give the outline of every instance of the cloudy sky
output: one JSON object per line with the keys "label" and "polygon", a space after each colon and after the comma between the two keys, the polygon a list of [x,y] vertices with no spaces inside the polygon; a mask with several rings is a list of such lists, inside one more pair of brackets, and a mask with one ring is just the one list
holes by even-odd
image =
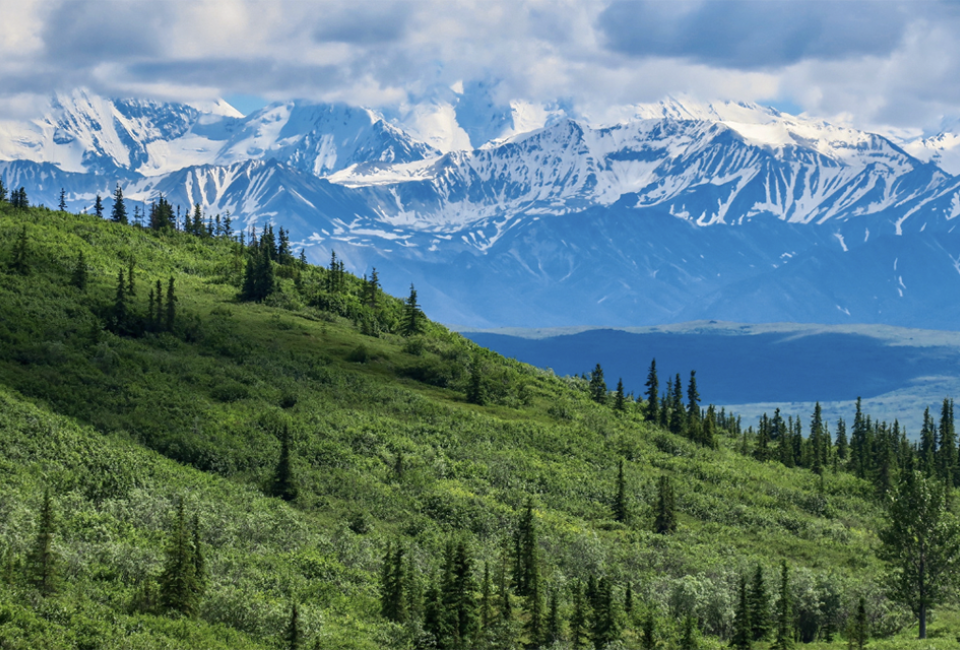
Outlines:
{"label": "cloudy sky", "polygon": [[457,82],[488,84],[497,100],[561,101],[586,114],[600,116],[610,106],[660,100],[666,96],[754,101],[862,127],[935,131],[943,118],[960,117],[960,3],[924,1],[630,0],[351,0],[347,1],[135,0],[0,0],[0,117],[33,116],[38,99],[81,85],[111,96],[141,95],[183,101],[198,101],[224,96],[245,110],[264,102],[294,98],[338,100],[386,109],[416,103]]}

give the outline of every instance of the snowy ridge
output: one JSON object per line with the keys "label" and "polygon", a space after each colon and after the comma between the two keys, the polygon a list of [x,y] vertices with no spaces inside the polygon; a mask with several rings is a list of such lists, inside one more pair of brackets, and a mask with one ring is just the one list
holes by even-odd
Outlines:
{"label": "snowy ridge", "polygon": [[476,325],[638,325],[697,319],[886,323],[925,327],[960,327],[960,177],[952,176],[952,155],[960,162],[960,127],[948,124],[940,135],[904,142],[747,103],[700,104],[676,99],[609,112],[604,124],[561,105],[544,106],[498,99],[494,88],[458,84],[388,117],[365,108],[298,101],[276,103],[244,118],[223,102],[206,106],[101,98],[82,90],[55,97],[45,115],[27,123],[0,123],[0,176],[9,187],[26,186],[32,203],[55,205],[62,187],[72,210],[90,210],[98,192],[107,202],[118,182],[131,203],[144,207],[162,193],[182,213],[198,202],[207,214],[230,214],[236,228],[278,223],[318,262],[333,249],[359,273],[376,264],[389,290],[402,293],[416,280],[424,304],[439,320]]}

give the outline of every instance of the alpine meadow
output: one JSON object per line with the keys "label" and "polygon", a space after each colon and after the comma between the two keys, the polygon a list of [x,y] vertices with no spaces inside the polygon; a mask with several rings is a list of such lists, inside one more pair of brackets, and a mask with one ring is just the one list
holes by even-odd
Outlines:
{"label": "alpine meadow", "polygon": [[360,279],[335,256],[322,268],[298,256],[282,227],[236,232],[228,218],[195,210],[181,220],[161,197],[146,214],[128,214],[119,186],[109,214],[79,214],[30,206],[28,188],[2,192],[0,222],[0,649],[491,648],[864,648],[954,648],[960,623],[955,577],[960,548],[955,485],[960,484],[952,401],[925,417],[919,442],[909,442],[898,423],[879,422],[859,410],[838,422],[825,422],[818,407],[803,420],[772,413],[751,424],[700,399],[695,374],[661,378],[652,359],[643,395],[626,394],[598,364],[582,377],[563,377],[495,354],[430,320],[420,309],[415,286],[402,298],[385,294],[376,268]]}

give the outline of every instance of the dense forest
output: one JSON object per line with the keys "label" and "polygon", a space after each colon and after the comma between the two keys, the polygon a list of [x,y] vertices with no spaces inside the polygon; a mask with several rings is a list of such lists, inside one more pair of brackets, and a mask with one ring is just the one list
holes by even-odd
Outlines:
{"label": "dense forest", "polygon": [[661,381],[653,360],[642,396],[609,389],[600,364],[582,377],[560,377],[497,355],[430,321],[418,306],[415,287],[402,299],[383,293],[376,269],[356,278],[334,254],[325,266],[309,265],[281,227],[237,230],[229,215],[204,215],[198,205],[184,213],[162,199],[128,216],[119,186],[108,214],[99,196],[92,215],[29,206],[27,191],[0,186],[0,648],[619,648],[956,647],[960,630],[954,579],[960,542],[954,511],[960,474],[951,400],[927,417],[916,443],[896,423],[877,422],[858,409],[847,422],[825,423],[818,410],[801,418],[774,413],[749,426],[699,396],[695,371]]}

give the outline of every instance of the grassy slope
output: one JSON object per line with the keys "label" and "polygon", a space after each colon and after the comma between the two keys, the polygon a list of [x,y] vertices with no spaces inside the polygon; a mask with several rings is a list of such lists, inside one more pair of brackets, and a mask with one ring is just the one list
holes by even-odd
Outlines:
{"label": "grassy slope", "polygon": [[[97,220],[42,211],[0,213],[0,255],[6,260],[21,222],[29,224],[31,275],[0,274],[0,462],[4,462],[0,538],[21,557],[29,545],[42,488],[52,486],[61,514],[60,549],[67,586],[53,602],[23,596],[22,587],[7,591],[0,619],[0,639],[25,638],[22,647],[70,647],[85,628],[112,640],[104,647],[216,647],[275,647],[291,598],[300,602],[310,636],[321,635],[324,647],[380,647],[405,643],[405,631],[377,617],[377,573],[386,541],[404,539],[425,576],[434,573],[446,539],[465,535],[478,558],[495,563],[523,502],[532,495],[538,507],[546,581],[558,590],[590,572],[632,582],[640,597],[658,608],[667,626],[681,608],[692,607],[708,632],[728,633],[737,578],[760,562],[771,580],[781,557],[794,565],[798,597],[816,600],[836,592],[844,616],[856,596],[867,595],[877,627],[893,630],[904,616],[879,594],[872,551],[879,514],[867,485],[847,475],[828,475],[822,485],[810,473],[743,458],[726,439],[718,451],[706,450],[591,402],[579,387],[484,351],[433,324],[416,346],[397,336],[365,337],[351,321],[306,306],[323,273],[309,268],[300,294],[289,279],[269,306],[236,303],[237,260],[232,245],[174,234],[162,236]],[[174,500],[182,495],[202,517],[213,578],[199,619],[185,624],[137,612],[137,593],[144,578],[157,572]],[[92,333],[96,313],[111,302],[117,273],[130,253],[136,257],[138,310],[144,311],[148,287],[175,274],[180,312],[178,332],[132,339]],[[293,507],[261,495],[279,453],[278,431],[286,421],[293,429],[301,494]],[[673,475],[681,515],[679,534],[666,538],[649,533],[655,480],[663,472]],[[610,505],[617,462],[625,457],[634,513],[630,526],[611,522]],[[464,403],[465,369],[478,354],[496,403],[482,408]],[[70,267],[81,249],[94,270],[86,295],[68,285]],[[361,344],[371,357],[365,364],[347,360]],[[407,471],[399,478],[392,469],[399,451]],[[385,309],[396,317],[400,303],[390,300]]]}

